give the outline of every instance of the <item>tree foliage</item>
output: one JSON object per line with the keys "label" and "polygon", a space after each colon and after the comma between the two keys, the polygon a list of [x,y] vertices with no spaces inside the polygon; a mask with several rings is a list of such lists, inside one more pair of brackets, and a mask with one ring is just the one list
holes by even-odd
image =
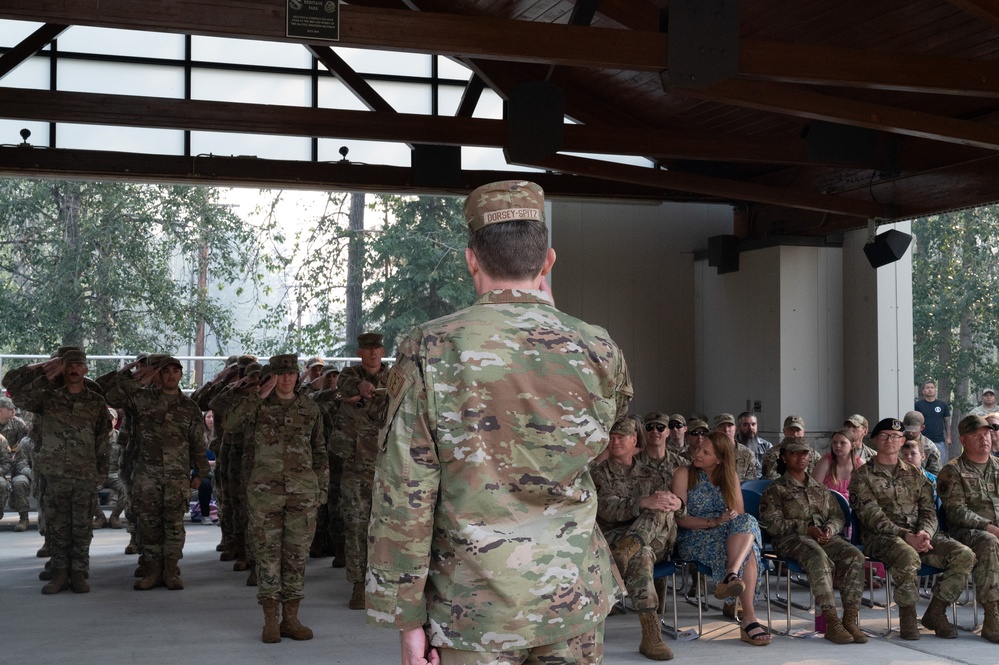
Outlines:
{"label": "tree foliage", "polygon": [[185,261],[196,261],[200,249],[206,246],[210,274],[219,282],[238,282],[248,270],[246,250],[259,244],[256,233],[225,206],[218,205],[218,190],[198,187],[160,186],[113,183],[0,179],[0,315],[5,324],[0,328],[0,349],[22,353],[47,353],[61,344],[83,345],[92,355],[172,350],[193,339],[196,322],[203,317],[209,330],[223,341],[236,334],[232,317],[211,293],[200,292],[195,280],[178,278],[179,268]]}
{"label": "tree foliage", "polygon": [[367,327],[381,331],[385,336],[386,346],[391,350],[397,337],[416,324],[448,314],[472,303],[475,298],[474,288],[465,263],[464,252],[468,236],[462,209],[462,202],[459,198],[380,196],[373,208],[382,215],[385,222],[382,232],[375,235],[368,248],[368,273],[365,283],[365,300],[370,303],[365,316]]}
{"label": "tree foliage", "polygon": [[978,402],[975,392],[984,387],[993,387],[999,375],[996,353],[999,348],[999,317],[995,299],[999,286],[999,208],[987,207],[927,217],[913,221],[913,309],[915,368],[917,383],[926,378],[937,380],[941,399],[952,402],[958,410],[964,411]]}

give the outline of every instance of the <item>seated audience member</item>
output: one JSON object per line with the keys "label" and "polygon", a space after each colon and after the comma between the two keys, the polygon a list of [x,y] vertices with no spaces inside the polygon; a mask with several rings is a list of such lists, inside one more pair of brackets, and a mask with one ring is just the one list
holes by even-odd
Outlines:
{"label": "seated audience member", "polygon": [[[783,474],[765,489],[761,498],[760,523],[773,537],[776,554],[796,560],[806,572],[811,590],[826,621],[825,639],[840,644],[869,641],[858,625],[859,609],[863,593],[864,555],[839,534],[845,526],[846,518],[831,491],[807,474],[809,447],[802,439],[794,439],[784,446],[777,468]],[[833,588],[839,588],[843,606],[843,621],[837,616]],[[852,453],[851,442],[844,436],[839,445]]]}
{"label": "seated audience member", "polygon": [[992,444],[990,435],[994,431],[982,416],[970,415],[961,420],[958,427],[963,453],[943,467],[938,477],[938,491],[946,516],[948,532],[951,536],[971,549],[975,555],[975,564],[971,574],[976,588],[976,599],[984,608],[985,616],[981,635],[988,641],[999,644],[999,527],[999,461],[991,453]]}
{"label": "seated audience member", "polygon": [[899,453],[899,458],[913,465],[920,469],[933,486],[934,490],[934,498],[936,498],[936,487],[937,477],[921,466],[925,460],[925,456],[918,441],[907,440],[903,445]]}
{"label": "seated audience member", "polygon": [[667,445],[668,449],[679,455],[686,449],[686,444],[685,437],[687,430],[687,420],[682,414],[673,414],[668,416],[667,425],[667,435],[668,433]]}
{"label": "seated audience member", "polygon": [[740,599],[744,612],[740,632],[741,640],[755,646],[770,645],[771,635],[756,619],[754,603],[760,585],[761,555],[761,536],[756,519],[745,513],[739,481],[735,469],[735,444],[728,436],[714,431],[695,451],[692,466],[678,469],[673,478],[673,493],[686,505],[687,515],[676,519],[679,527],[677,553],[680,558],[696,560],[710,568],[716,585],[714,595],[720,599]]}
{"label": "seated audience member", "polygon": [[[668,488],[674,467],[668,470],[669,479],[665,479],[659,469],[637,459],[642,421],[626,416],[617,420],[610,431],[609,458],[596,466],[592,474],[598,497],[597,522],[608,542],[631,599],[638,611],[642,632],[639,652],[651,660],[670,660],[673,652],[663,643],[657,612],[659,600],[653,577],[653,569],[656,562],[666,558],[672,550],[676,535],[674,512],[681,508],[681,502]],[[665,435],[660,444],[665,451]]]}
{"label": "seated audience member", "polygon": [[941,467],[940,451],[933,442],[922,434],[925,424],[924,416],[919,411],[910,411],[905,414],[902,421],[905,428],[904,434],[907,441],[917,442],[922,448],[922,468],[932,474],[937,474]]}
{"label": "seated audience member", "polygon": [[704,440],[705,441],[709,434],[707,423],[701,419],[692,418],[687,420],[687,424],[684,438],[685,446],[683,450],[679,453],[679,457],[683,460],[685,465],[689,466],[692,463],[694,454]]}
{"label": "seated audience member", "polygon": [[969,548],[939,532],[932,486],[919,468],[899,459],[898,455],[904,440],[902,422],[896,419],[886,417],[872,429],[872,440],[877,444],[878,456],[854,472],[850,487],[850,503],[859,520],[866,555],[885,562],[895,582],[894,599],[899,608],[900,638],[907,640],[921,639],[916,617],[918,570],[922,563],[944,570],[936,578],[931,603],[921,619],[922,625],[943,638],[957,638],[956,628],[947,619],[946,608],[961,595],[976,558]]}
{"label": "seated audience member", "polygon": [[737,431],[735,439],[736,443],[743,445],[753,452],[757,463],[757,478],[762,476],[762,461],[765,455],[773,446],[771,442],[758,436],[758,419],[755,413],[746,411],[740,414],[737,419]]}
{"label": "seated audience member", "polygon": [[848,499],[849,495],[849,485],[854,471],[864,463],[856,452],[855,443],[856,429],[844,428],[833,434],[830,443],[830,450],[819,461],[815,466],[813,477],[815,481],[823,484],[827,487],[838,492]]}
{"label": "seated audience member", "polygon": [[[779,477],[776,468],[781,449],[787,440],[797,438],[804,438],[806,434],[804,419],[798,415],[790,415],[785,418],[782,431],[784,437],[778,446],[771,448],[764,457],[762,464],[762,477],[773,480]],[[810,448],[810,459],[808,472],[813,473],[815,465],[820,460],[820,456],[815,450]]]}
{"label": "seated audience member", "polygon": [[991,455],[999,457],[999,412],[994,412],[989,414],[985,418],[989,428],[989,438],[991,446]]}
{"label": "seated audience member", "polygon": [[846,419],[843,424],[845,428],[853,430],[855,437],[853,438],[855,451],[860,458],[865,463],[874,457],[877,451],[873,448],[867,445],[864,440],[869,431],[869,424],[866,418],[859,414],[853,414]]}
{"label": "seated audience member", "polygon": [[755,454],[745,446],[736,442],[736,422],[734,416],[728,413],[723,413],[715,416],[713,423],[713,431],[722,433],[732,441],[734,447],[736,472],[740,481],[759,479],[759,472],[757,466]]}

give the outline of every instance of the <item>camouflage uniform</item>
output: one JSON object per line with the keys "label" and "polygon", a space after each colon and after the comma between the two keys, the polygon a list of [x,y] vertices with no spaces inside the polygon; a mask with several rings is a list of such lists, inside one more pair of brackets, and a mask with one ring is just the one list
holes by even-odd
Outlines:
{"label": "camouflage uniform", "polygon": [[735,465],[737,475],[740,481],[751,480],[759,479],[759,471],[755,454],[744,445],[737,443],[734,445],[735,451]]}
{"label": "camouflage uniform", "polygon": [[985,530],[986,525],[999,523],[999,459],[993,456],[983,465],[978,465],[963,455],[945,464],[937,478],[937,488],[946,516],[948,532],[952,537],[971,548],[975,555],[976,563],[972,572],[978,601],[984,604],[999,602],[999,539]]}
{"label": "camouflage uniform", "polygon": [[202,477],[211,472],[206,455],[203,419],[201,411],[193,401],[183,394],[169,395],[157,388],[144,386],[126,372],[119,374],[107,392],[107,399],[114,405],[136,414],[137,434],[141,443],[138,447],[133,478],[137,503],[134,507],[139,516],[139,541],[147,558],[153,561],[176,561],[181,558],[185,540],[184,515],[190,503],[191,469],[195,468]]}
{"label": "camouflage uniform", "polygon": [[[785,438],[781,443],[771,448],[764,456],[762,464],[762,478],[766,479],[775,480],[780,477],[776,466],[783,449]],[[815,464],[821,459],[821,455],[810,447],[809,458],[809,463],[807,469],[809,476],[813,472]]]}
{"label": "camouflage uniform", "polygon": [[[378,450],[378,433],[385,423],[388,395],[383,391],[363,400],[356,405],[342,404],[341,411],[354,409],[358,413],[354,424],[356,428],[356,436],[352,441],[339,436],[336,453],[343,459],[341,483],[341,498],[345,529],[346,563],[346,579],[353,583],[360,583],[364,581],[367,558],[367,531],[372,502],[372,486],[375,469],[375,460]],[[388,366],[383,362],[376,375],[371,375],[360,365],[344,368],[338,379],[338,388],[342,398],[359,395],[358,385],[365,380],[375,385],[376,390],[385,388],[388,375]]]}
{"label": "camouflage uniform", "polygon": [[[597,501],[589,464],[607,446],[608,433],[617,416],[625,413],[632,391],[623,355],[604,330],[559,312],[544,291],[496,290],[483,293],[471,307],[416,328],[402,341],[389,381],[389,426],[377,463],[366,588],[369,623],[402,629],[426,627],[431,645],[460,651],[499,652],[554,645],[598,630],[620,592],[605,540],[596,525]],[[602,650],[599,633],[587,641]]]}
{"label": "camouflage uniform", "polygon": [[[324,440],[328,451],[329,469],[329,483],[326,503],[320,509],[317,521],[317,532],[313,545],[320,546],[327,541],[335,552],[342,552],[345,546],[345,528],[341,496],[340,492],[343,468],[343,458],[333,452],[336,418],[341,406],[338,389],[327,389],[312,393],[311,397],[320,409],[324,427]],[[325,529],[325,534],[319,534],[320,529]]]}
{"label": "camouflage uniform", "polygon": [[220,520],[224,541],[231,555],[225,559],[233,558],[243,561],[252,561],[253,557],[250,551],[249,520],[247,497],[247,473],[252,467],[252,458],[247,459],[246,432],[231,430],[225,423],[229,422],[230,411],[244,398],[230,385],[225,386],[210,400],[209,407],[215,415],[216,430],[221,430],[221,443],[216,465],[216,478],[221,474],[224,500]]}
{"label": "camouflage uniform", "polygon": [[[9,473],[11,483],[9,500],[12,510],[23,516],[29,512],[30,508],[29,498],[32,491],[32,467],[27,451],[23,450],[21,443],[29,434],[29,428],[22,418],[15,416],[0,428],[0,436],[6,439],[11,452],[11,467]],[[4,502],[0,501],[0,512]]]}
{"label": "camouflage uniform", "polygon": [[626,467],[610,459],[605,460],[595,467],[592,474],[598,498],[597,523],[612,549],[619,540],[628,535],[637,537],[643,545],[627,562],[618,563],[629,595],[638,610],[658,608],[659,600],[653,577],[654,564],[666,558],[672,551],[677,536],[676,515],[673,511],[643,510],[639,504],[639,500],[658,491],[669,491],[673,473],[679,464],[679,458],[670,451],[655,467],[636,458],[631,466]]}
{"label": "camouflage uniform", "polygon": [[6,504],[11,491],[11,482],[8,478],[11,474],[13,466],[13,455],[10,449],[6,438],[0,436],[0,517],[3,517],[3,510]]}
{"label": "camouflage uniform", "polygon": [[932,441],[926,437],[921,435],[920,440],[925,457],[922,466],[925,471],[934,474],[939,474],[942,467],[940,451]]}
{"label": "camouflage uniform", "polygon": [[232,409],[226,413],[225,431],[246,436],[245,446],[253,451],[253,465],[248,480],[247,500],[252,547],[256,561],[258,601],[295,601],[303,598],[305,566],[309,546],[314,534],[316,508],[325,501],[328,482],[328,464],[319,409],[308,397],[298,394],[287,404],[272,393],[264,400],[255,391],[247,396],[236,394]]}
{"label": "camouflage uniform", "polygon": [[92,510],[94,517],[99,519],[104,517],[103,511],[100,507],[99,498],[99,490],[104,489],[110,489],[115,501],[115,506],[111,514],[115,518],[125,510],[127,503],[127,490],[121,479],[120,468],[120,447],[119,442],[120,432],[112,429],[109,441],[109,473],[103,482],[99,484],[98,491],[94,495]]}
{"label": "camouflage uniform", "polygon": [[[787,473],[773,482],[763,491],[760,506],[760,524],[772,535],[774,548],[777,554],[794,560],[806,571],[812,592],[821,608],[834,607],[834,587],[839,589],[844,607],[859,607],[862,598],[864,582],[864,555],[839,534],[845,526],[845,516],[829,489],[806,474],[803,484]],[[810,526],[831,530],[834,535],[826,544],[821,545],[807,533]]]}
{"label": "camouflage uniform", "polygon": [[[933,588],[933,596],[947,603],[955,601],[966,586],[966,580],[974,564],[974,555],[969,548],[939,532],[932,486],[920,469],[901,460],[893,467],[887,467],[873,460],[853,472],[849,490],[850,505],[861,523],[861,535],[866,555],[885,562],[895,582],[895,601],[901,606],[914,606],[918,600],[917,585],[917,572],[922,563],[945,570],[937,578]],[[924,531],[931,536],[932,551],[919,554],[904,541],[904,534]]]}
{"label": "camouflage uniform", "polygon": [[4,383],[18,407],[35,413],[40,441],[34,448],[35,468],[45,479],[43,508],[46,521],[46,538],[53,570],[71,569],[74,573],[89,571],[89,549],[93,534],[92,527],[91,504],[94,488],[107,474],[109,466],[109,436],[112,426],[106,403],[101,395],[86,388],[80,393],[69,393],[60,378],[53,383],[43,375],[27,384],[15,381],[8,383],[9,372],[4,378]]}

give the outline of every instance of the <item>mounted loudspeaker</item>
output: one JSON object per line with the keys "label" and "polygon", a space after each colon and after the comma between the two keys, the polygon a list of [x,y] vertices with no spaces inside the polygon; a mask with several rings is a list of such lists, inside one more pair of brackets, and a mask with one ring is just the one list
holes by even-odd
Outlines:
{"label": "mounted loudspeaker", "polygon": [[564,91],[554,84],[547,82],[521,82],[516,85],[510,95],[506,105],[507,141],[506,148],[508,160],[514,163],[531,164],[554,155],[564,148]]}
{"label": "mounted loudspeaker", "polygon": [[718,274],[734,272],[739,271],[739,249],[740,237],[733,235],[716,235],[708,238],[708,266],[717,267]]}
{"label": "mounted loudspeaker", "polygon": [[892,229],[876,236],[874,240],[866,244],[863,249],[871,265],[875,269],[894,262],[902,258],[912,239],[911,235]]}

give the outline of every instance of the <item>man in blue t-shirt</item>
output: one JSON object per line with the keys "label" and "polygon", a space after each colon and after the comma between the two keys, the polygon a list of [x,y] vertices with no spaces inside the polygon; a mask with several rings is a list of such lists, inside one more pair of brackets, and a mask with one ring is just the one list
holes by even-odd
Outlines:
{"label": "man in blue t-shirt", "polygon": [[948,449],[951,442],[950,427],[950,409],[947,403],[936,399],[937,391],[935,381],[927,380],[921,386],[922,399],[915,402],[914,408],[924,416],[925,424],[923,435],[935,443],[941,454],[941,465],[949,459]]}

